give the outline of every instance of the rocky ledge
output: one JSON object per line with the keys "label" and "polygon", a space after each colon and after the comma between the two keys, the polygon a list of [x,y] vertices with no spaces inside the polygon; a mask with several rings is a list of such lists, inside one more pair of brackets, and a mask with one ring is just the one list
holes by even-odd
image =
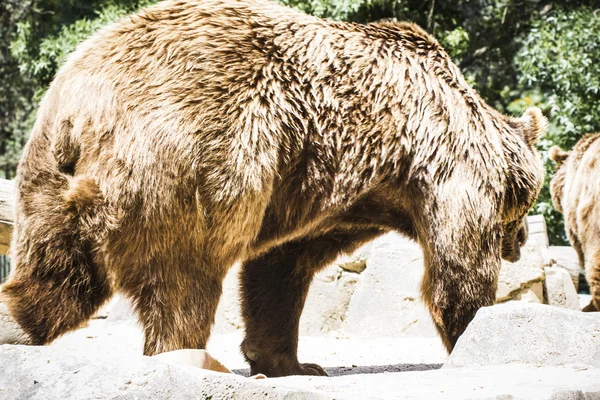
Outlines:
{"label": "rocky ledge", "polygon": [[[129,323],[114,323],[95,336],[89,328],[46,347],[0,345],[0,399],[185,399],[437,399],[600,399],[600,315],[583,313],[545,305],[514,302],[481,309],[442,368],[440,363],[414,363],[418,356],[410,351],[411,347],[420,346],[431,362],[439,359],[438,347],[427,349],[413,338],[383,339],[379,341],[366,341],[362,339],[304,338],[303,357],[310,357],[310,361],[325,360],[328,372],[336,377],[291,377],[271,379],[253,379],[242,376],[247,370],[236,370],[237,374],[212,372],[195,367],[190,361],[197,350],[181,351],[171,357],[144,357],[139,354],[141,337]],[[389,350],[397,347],[403,351],[413,364],[390,364]],[[235,364],[231,357],[239,352],[231,342],[227,347],[215,346],[218,357]],[[360,365],[339,367],[354,357]],[[346,351],[339,356],[335,354],[342,346]],[[396,363],[404,361],[399,353]]]}

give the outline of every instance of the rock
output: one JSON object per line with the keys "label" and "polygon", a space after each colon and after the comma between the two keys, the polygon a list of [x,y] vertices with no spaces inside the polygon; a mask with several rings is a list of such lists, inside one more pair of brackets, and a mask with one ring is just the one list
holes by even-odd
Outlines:
{"label": "rock", "polygon": [[[426,308],[420,298],[420,285],[424,270],[422,253],[419,245],[396,234],[391,233],[363,246],[351,255],[338,258],[334,263],[316,275],[309,291],[300,324],[300,334],[312,336],[327,335],[365,337],[438,337]],[[522,250],[522,259],[516,263],[503,262],[498,284],[497,301],[517,300],[527,302],[543,302],[543,286],[544,274],[541,255],[543,249],[531,240]],[[244,325],[241,317],[238,276],[241,265],[235,264],[228,273],[223,284],[223,293],[217,311],[215,324],[212,330],[213,336],[243,331]],[[117,297],[99,312],[99,316],[108,315],[107,319],[111,321],[128,320],[136,321],[129,300]],[[530,221],[533,226],[542,226],[543,220],[534,218]]]}
{"label": "rock", "polygon": [[299,376],[271,379],[249,379],[233,374],[218,373],[183,364],[173,365],[160,361],[158,357],[143,357],[116,351],[82,349],[70,352],[55,347],[14,346],[0,346],[0,397],[4,400],[29,399],[35,400],[74,399],[166,399],[261,399],[312,400],[335,399],[339,400],[360,399],[438,400],[471,399],[534,399],[545,400],[596,399],[600,394],[599,369],[556,366],[506,365],[443,369],[404,368],[400,366],[372,366],[404,372],[359,374],[366,366],[358,365],[341,376],[332,378]]}
{"label": "rock", "polygon": [[508,262],[503,260],[499,276],[496,297],[496,302],[502,302],[522,297],[521,293],[527,289],[536,290],[535,288],[531,289],[535,284],[543,282],[545,277],[543,267],[543,260],[540,248],[535,241],[529,240],[521,249],[521,259],[514,263]]}
{"label": "rock", "polygon": [[344,270],[350,272],[359,273],[363,272],[366,268],[366,258],[354,258],[351,256],[344,255],[337,259],[334,264],[337,265]]}
{"label": "rock", "polygon": [[358,279],[362,279],[355,273],[351,273],[347,272],[336,265],[331,265],[316,275],[310,288],[300,322],[300,334],[312,336],[325,335],[337,332],[343,327],[346,316],[351,299],[355,291]]}
{"label": "rock", "polygon": [[229,271],[223,282],[223,290],[216,313],[215,323],[212,329],[212,334],[215,335],[234,332],[243,330],[244,326],[243,320],[241,315],[241,311],[239,287],[239,280],[238,276],[241,268],[240,264],[235,264]]}
{"label": "rock", "polygon": [[452,400],[462,399],[477,400],[514,400],[518,399],[553,400],[600,400],[599,369],[589,369],[581,370],[563,367],[546,367],[522,365],[492,366],[378,374],[345,376],[334,378],[312,377],[289,377],[277,379],[277,382],[288,387],[292,386],[301,389],[317,390],[322,393],[334,394],[336,399],[353,399]]}
{"label": "rock", "polygon": [[594,315],[546,305],[509,302],[509,303],[482,308],[459,339],[444,368],[483,366],[518,363],[523,364],[551,366],[569,365],[587,368],[593,367],[600,368],[600,318]]}
{"label": "rock", "polygon": [[591,294],[578,294],[580,308],[582,309],[590,304],[592,300],[592,298]]}
{"label": "rock", "polygon": [[579,285],[580,273],[582,269],[579,264],[579,260],[576,250],[569,246],[550,246],[549,248],[550,256],[552,260],[552,264],[549,266],[557,266],[566,269],[569,273],[573,282],[574,287],[578,289]]}
{"label": "rock", "polygon": [[180,350],[172,351],[153,356],[152,357],[168,364],[180,366],[187,365],[203,369],[224,373],[232,373],[230,370],[209,354],[206,350],[196,349],[184,349]]}
{"label": "rock", "polygon": [[546,277],[544,285],[544,289],[546,301],[547,304],[555,306],[567,308],[580,311],[579,300],[575,287],[569,274],[564,268],[558,267],[546,267],[544,269]]}
{"label": "rock", "polygon": [[51,347],[15,346],[0,346],[0,358],[3,368],[0,369],[0,398],[7,400],[28,398],[33,400],[109,398],[130,399],[163,399],[168,398],[229,399],[233,398],[246,399],[328,399],[332,397],[317,392],[303,389],[280,387],[267,380],[252,380],[231,374],[218,373],[189,366],[174,366],[149,357],[125,355],[109,352],[63,352]]}
{"label": "rock", "polygon": [[520,301],[528,303],[533,303],[544,304],[544,287],[542,282],[534,282],[529,288],[525,288],[518,292],[513,296],[512,300],[516,301]]}
{"label": "rock", "polygon": [[106,319],[111,322],[125,322],[138,323],[138,319],[133,307],[131,300],[122,294],[117,293],[106,303],[96,315],[106,315]]}
{"label": "rock", "polygon": [[360,275],[354,295],[350,302],[343,332],[352,337],[438,337],[437,333],[427,309],[420,299],[420,286],[424,270],[422,252],[419,245],[394,233],[389,233],[374,241],[372,250],[367,259],[367,269]]}
{"label": "rock", "polygon": [[29,341],[28,337],[18,324],[10,314],[5,304],[0,302],[0,344],[27,344]]}
{"label": "rock", "polygon": [[528,242],[536,243],[540,246],[547,248],[549,246],[549,242],[547,234],[547,227],[543,215],[535,215],[527,217],[528,227],[529,233]]}
{"label": "rock", "polygon": [[343,255],[338,258],[333,264],[338,266],[344,270],[349,272],[360,273],[364,271],[366,267],[366,262],[373,249],[373,241],[364,245],[352,254],[348,255]]}

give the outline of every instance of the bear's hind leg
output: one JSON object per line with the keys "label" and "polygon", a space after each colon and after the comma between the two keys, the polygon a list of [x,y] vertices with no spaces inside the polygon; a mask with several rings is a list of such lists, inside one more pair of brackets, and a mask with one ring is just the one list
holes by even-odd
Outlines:
{"label": "bear's hind leg", "polygon": [[594,247],[588,251],[586,251],[585,262],[586,279],[589,285],[592,298],[590,303],[581,310],[585,312],[596,312],[600,311],[600,244],[594,244]]}
{"label": "bear's hind leg", "polygon": [[286,243],[254,259],[246,261],[243,265],[241,273],[242,297],[242,311],[246,329],[246,337],[242,344],[242,350],[251,368],[251,375],[260,373],[273,377],[292,375],[326,375],[325,371],[317,364],[299,364],[297,356],[299,321],[309,287],[314,274],[333,261],[341,253],[355,250],[359,245],[385,233],[381,230],[373,228],[351,232],[336,231],[313,238],[305,238]]}

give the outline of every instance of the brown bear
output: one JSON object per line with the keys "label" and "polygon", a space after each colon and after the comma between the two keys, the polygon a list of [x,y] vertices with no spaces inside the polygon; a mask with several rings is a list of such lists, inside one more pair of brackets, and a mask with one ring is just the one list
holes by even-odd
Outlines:
{"label": "brown bear", "polygon": [[413,24],[381,23],[367,26],[319,19],[265,0],[167,0],[107,27],[81,45],[56,76],[40,106],[34,128],[19,165],[17,183],[18,199],[12,252],[15,268],[1,293],[10,311],[33,344],[44,344],[84,323],[116,290],[132,298],[145,334],[145,355],[178,349],[206,347],[227,268],[242,260],[241,287],[246,336],[241,347],[255,375],[325,374],[320,366],[297,362],[299,318],[313,275],[337,257],[386,232],[395,230],[421,243],[427,265],[421,291],[445,345],[450,351],[479,308],[493,304],[501,258],[518,260],[525,216],[541,188],[544,172],[534,145],[544,128],[545,119],[535,107],[517,119],[501,115],[479,98],[435,39]]}
{"label": "brown bear", "polygon": [[592,297],[591,303],[582,309],[587,312],[600,311],[600,133],[584,135],[570,152],[565,152],[555,145],[550,151],[550,158],[558,164],[551,185],[552,200],[555,208],[565,216],[565,225],[568,238],[579,257],[580,265],[585,269],[586,279],[589,284]]}

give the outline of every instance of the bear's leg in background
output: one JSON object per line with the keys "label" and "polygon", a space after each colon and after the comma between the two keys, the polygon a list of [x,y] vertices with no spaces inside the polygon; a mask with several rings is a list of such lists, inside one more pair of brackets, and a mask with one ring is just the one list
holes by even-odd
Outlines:
{"label": "bear's leg in background", "polygon": [[[436,221],[441,224],[436,226],[435,221],[430,221],[428,236],[430,240],[420,240],[424,254],[425,270],[421,288],[424,303],[428,306],[430,313],[442,340],[449,353],[452,351],[458,339],[474,317],[479,308],[493,305],[495,301],[497,281],[501,263],[501,228],[491,222],[478,225],[463,225],[463,229],[451,228],[450,218]],[[472,221],[486,221],[475,217]]]}
{"label": "bear's leg in background", "polygon": [[596,242],[597,243],[592,244],[590,249],[586,249],[585,262],[586,279],[589,285],[592,298],[590,304],[584,307],[581,311],[588,312],[596,312],[600,311],[600,233]]}
{"label": "bear's leg in background", "polygon": [[312,238],[304,238],[286,243],[254,259],[246,261],[243,265],[241,273],[242,297],[242,311],[246,329],[246,337],[242,344],[242,350],[251,368],[251,375],[262,373],[269,377],[293,375],[326,375],[325,371],[317,364],[299,364],[297,357],[299,322],[306,297],[314,274],[335,260],[341,253],[354,251],[362,244],[382,234],[382,230],[374,228],[350,232],[344,231],[336,231]]}

